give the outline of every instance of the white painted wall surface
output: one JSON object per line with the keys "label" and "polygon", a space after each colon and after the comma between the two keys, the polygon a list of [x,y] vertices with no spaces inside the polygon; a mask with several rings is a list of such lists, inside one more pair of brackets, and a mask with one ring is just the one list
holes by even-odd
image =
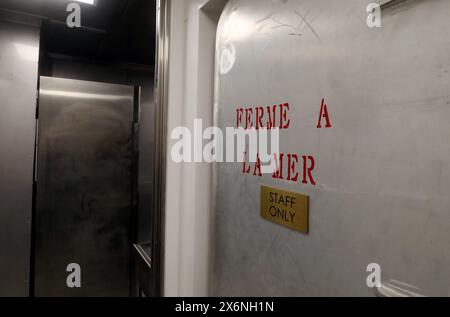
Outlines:
{"label": "white painted wall surface", "polygon": [[206,163],[190,164],[176,164],[171,159],[171,148],[174,143],[170,138],[171,131],[175,128],[181,126],[193,129],[195,118],[202,119],[205,127],[213,125],[213,108],[215,41],[217,25],[221,10],[226,0],[171,0],[170,25],[169,74],[168,99],[168,134],[166,198],[164,256],[164,296],[209,296],[211,260],[212,174],[212,166]]}

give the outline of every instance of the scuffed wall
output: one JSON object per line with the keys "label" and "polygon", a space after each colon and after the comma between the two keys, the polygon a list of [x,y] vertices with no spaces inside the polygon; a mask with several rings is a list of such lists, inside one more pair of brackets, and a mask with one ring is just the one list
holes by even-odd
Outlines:
{"label": "scuffed wall", "polygon": [[[217,114],[220,128],[236,127],[236,111],[289,103],[289,127],[280,131],[281,151],[284,155],[284,179],[276,179],[272,175],[244,174],[242,164],[218,164],[216,196],[215,296],[364,296],[376,294],[366,283],[368,264],[380,264],[382,281],[396,280],[398,285],[417,287],[423,295],[450,295],[450,250],[447,245],[450,235],[450,166],[449,153],[450,81],[449,0],[411,1],[382,12],[382,27],[373,29],[366,26],[368,1],[300,0],[281,1],[269,0],[250,1],[234,0],[228,4],[219,26],[217,61]],[[263,185],[304,194],[310,197],[310,231],[307,236],[265,220],[260,216],[260,192]],[[304,184],[302,159],[304,155],[314,157],[313,182],[308,178]],[[288,171],[287,155],[298,155],[299,161]],[[327,104],[328,116],[320,112]],[[250,117],[249,122],[255,124],[255,119]]]}

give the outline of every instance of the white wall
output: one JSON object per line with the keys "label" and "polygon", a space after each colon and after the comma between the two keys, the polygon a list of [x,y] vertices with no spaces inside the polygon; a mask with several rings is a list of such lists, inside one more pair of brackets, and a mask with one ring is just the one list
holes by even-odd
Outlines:
{"label": "white wall", "polygon": [[211,251],[212,191],[212,166],[208,164],[176,164],[171,159],[171,147],[173,143],[170,137],[171,131],[178,126],[185,126],[192,129],[195,118],[203,119],[204,128],[213,125],[214,62],[215,50],[215,37],[220,10],[226,1],[220,0],[172,0],[170,19],[169,83],[168,100],[168,136],[166,200],[164,256],[164,296],[209,296]]}

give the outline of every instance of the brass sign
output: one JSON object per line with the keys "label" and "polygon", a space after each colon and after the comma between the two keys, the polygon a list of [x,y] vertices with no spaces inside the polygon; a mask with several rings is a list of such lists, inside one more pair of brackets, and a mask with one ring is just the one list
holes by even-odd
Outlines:
{"label": "brass sign", "polygon": [[264,186],[261,186],[261,216],[265,219],[286,227],[306,234],[309,234],[309,197],[305,195],[272,188]]}

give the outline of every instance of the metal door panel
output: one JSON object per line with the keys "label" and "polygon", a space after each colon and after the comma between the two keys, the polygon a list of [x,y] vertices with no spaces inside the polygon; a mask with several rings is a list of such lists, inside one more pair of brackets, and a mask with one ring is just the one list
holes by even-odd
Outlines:
{"label": "metal door panel", "polygon": [[[37,187],[35,253],[35,296],[130,296],[130,223],[132,215],[132,144],[134,87],[44,77],[40,79],[38,158],[37,163]],[[66,269],[70,263],[78,263],[81,267],[82,288],[67,288],[66,279],[69,274]]]}
{"label": "metal door panel", "polygon": [[[375,292],[366,285],[367,267],[371,262],[381,265],[382,280],[394,279],[418,287],[424,294],[445,296],[450,294],[450,250],[448,243],[450,236],[450,166],[449,162],[450,72],[450,21],[448,17],[450,0],[420,1],[398,1],[398,6],[382,10],[382,28],[369,28],[366,24],[368,15],[366,8],[371,1],[349,0],[233,0],[225,9],[218,29],[217,50],[217,121],[220,128],[235,127],[236,108],[290,103],[291,128],[280,132],[282,153],[311,154],[316,158],[316,186],[274,180],[270,174],[260,177],[242,174],[242,164],[217,164],[215,265],[214,294],[221,296],[316,296],[371,295]],[[259,216],[259,195],[262,185],[310,195],[310,235],[302,235],[266,221]],[[332,122],[331,129],[317,129],[322,97],[326,100]]]}

